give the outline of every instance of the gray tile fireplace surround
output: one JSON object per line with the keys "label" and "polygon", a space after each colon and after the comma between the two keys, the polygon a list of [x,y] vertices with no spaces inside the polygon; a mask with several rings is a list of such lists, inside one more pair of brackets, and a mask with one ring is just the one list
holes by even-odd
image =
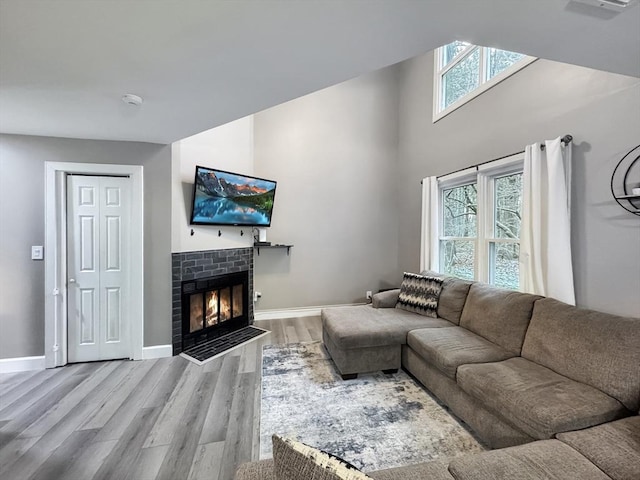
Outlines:
{"label": "gray tile fireplace surround", "polygon": [[249,276],[248,295],[249,324],[254,324],[253,297],[253,247],[242,248],[172,253],[172,337],[173,355],[177,355],[182,352],[182,303],[181,286],[183,281],[198,279],[229,273],[247,271]]}

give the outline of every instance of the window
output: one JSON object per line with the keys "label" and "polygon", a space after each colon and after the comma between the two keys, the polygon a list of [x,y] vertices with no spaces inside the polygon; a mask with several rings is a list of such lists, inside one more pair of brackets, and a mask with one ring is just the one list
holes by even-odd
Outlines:
{"label": "window", "polygon": [[434,121],[438,120],[489,88],[498,83],[536,59],[519,53],[487,47],[476,46],[463,41],[455,41],[436,50],[435,58],[434,101]]}
{"label": "window", "polygon": [[443,268],[443,272],[460,278],[471,279],[475,278],[475,247],[477,236],[477,183],[472,183],[442,190],[442,199],[443,235],[440,239],[440,263]]}
{"label": "window", "polygon": [[468,170],[459,174],[445,177],[439,181],[440,203],[439,269],[443,273],[466,279],[483,281],[500,287],[519,290],[519,251],[523,185],[522,180],[522,170],[523,154],[480,166],[477,172]]}

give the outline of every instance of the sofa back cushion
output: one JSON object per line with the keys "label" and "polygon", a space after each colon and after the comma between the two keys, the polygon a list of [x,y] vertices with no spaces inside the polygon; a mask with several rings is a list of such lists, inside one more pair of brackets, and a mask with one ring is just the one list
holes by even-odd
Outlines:
{"label": "sofa back cushion", "polygon": [[596,388],[617,399],[631,411],[638,411],[640,400],[640,319],[627,318],[575,307],[551,298],[546,298],[536,302],[532,317],[522,350],[522,357],[544,366],[562,375]]}
{"label": "sofa back cushion", "polygon": [[474,283],[470,288],[460,321],[460,326],[469,330],[500,346],[516,355],[520,355],[522,346],[531,317],[534,303],[540,296],[533,295],[497,288],[486,284]]}
{"label": "sofa back cushion", "polygon": [[474,282],[460,279],[431,271],[423,271],[422,275],[439,277],[443,278],[443,284],[438,303],[437,312],[438,316],[459,326],[461,316],[467,297],[470,287]]}

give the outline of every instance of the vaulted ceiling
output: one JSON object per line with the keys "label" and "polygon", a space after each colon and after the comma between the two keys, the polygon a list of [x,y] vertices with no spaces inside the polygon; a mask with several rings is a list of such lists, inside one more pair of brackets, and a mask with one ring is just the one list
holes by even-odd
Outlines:
{"label": "vaulted ceiling", "polygon": [[[456,39],[627,75],[640,76],[640,10],[636,0],[620,14],[585,5],[583,0],[131,0],[0,0],[0,132],[5,133],[168,143],[357,76],[416,56]],[[126,106],[120,99],[127,92],[145,97],[141,108]]]}

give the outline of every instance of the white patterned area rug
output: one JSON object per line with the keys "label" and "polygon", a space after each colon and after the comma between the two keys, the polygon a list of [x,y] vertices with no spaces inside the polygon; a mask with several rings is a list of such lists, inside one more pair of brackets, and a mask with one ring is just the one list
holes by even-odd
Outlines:
{"label": "white patterned area rug", "polygon": [[275,433],[295,438],[307,444],[341,457],[364,471],[371,471],[433,460],[485,450],[466,428],[407,374],[402,371],[392,375],[379,373],[359,375],[357,379],[343,381],[321,342],[286,345],[268,345],[263,347],[261,410],[260,431],[260,459],[270,458],[272,454],[271,435]]}

